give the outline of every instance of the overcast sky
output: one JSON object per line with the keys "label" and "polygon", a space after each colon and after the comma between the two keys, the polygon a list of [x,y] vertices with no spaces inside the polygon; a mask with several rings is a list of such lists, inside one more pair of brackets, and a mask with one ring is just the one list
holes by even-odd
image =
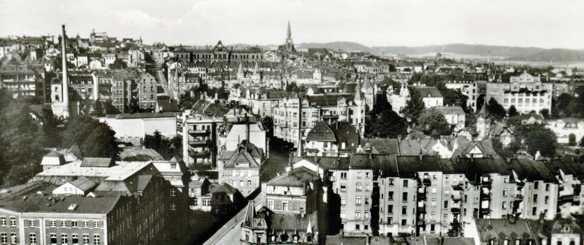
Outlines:
{"label": "overcast sky", "polygon": [[524,46],[535,46],[549,48],[571,48],[584,49],[584,1],[574,0],[155,0],[0,0],[0,36],[19,35],[58,34],[61,24],[66,24],[70,35],[88,36],[91,30],[104,31],[118,37],[142,37],[147,42],[161,41],[178,44],[212,44],[221,39],[224,43],[279,44],[284,41],[286,22],[290,20],[295,43],[304,42],[354,41],[370,46],[389,45],[415,46],[433,44],[460,43]]}

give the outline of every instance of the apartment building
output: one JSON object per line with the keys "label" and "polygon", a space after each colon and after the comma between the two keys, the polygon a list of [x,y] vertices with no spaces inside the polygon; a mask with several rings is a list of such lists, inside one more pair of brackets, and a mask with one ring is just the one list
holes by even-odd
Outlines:
{"label": "apartment building", "polygon": [[529,113],[533,111],[539,114],[542,110],[546,110],[551,114],[551,107],[553,92],[553,83],[542,83],[540,79],[541,78],[533,76],[526,72],[524,72],[520,75],[510,77],[509,83],[487,83],[487,87],[485,101],[489,101],[492,97],[507,110],[513,105],[519,113]]}
{"label": "apartment building", "polygon": [[265,198],[268,209],[275,213],[302,215],[311,213],[317,211],[321,195],[322,197],[321,182],[318,173],[304,167],[299,167],[275,177],[269,181],[262,184],[262,192],[265,193]]}
{"label": "apartment building", "polygon": [[363,135],[365,123],[365,102],[359,89],[357,87],[355,95],[347,94],[333,94],[306,96],[305,98],[287,98],[280,101],[274,108],[274,136],[291,143],[298,144],[299,135],[303,140],[307,133],[315,126],[317,121],[323,121],[331,124],[335,122],[344,121],[351,123],[358,131],[359,135]]}
{"label": "apartment building", "polygon": [[265,160],[263,153],[258,147],[244,140],[235,151],[224,151],[218,156],[217,166],[219,178],[218,183],[226,183],[240,191],[243,196],[247,197],[254,192],[260,187],[260,168]]}

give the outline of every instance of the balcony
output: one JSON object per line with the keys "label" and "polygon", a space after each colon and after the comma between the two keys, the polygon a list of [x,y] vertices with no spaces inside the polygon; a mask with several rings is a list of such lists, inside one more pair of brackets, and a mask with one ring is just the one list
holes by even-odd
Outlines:
{"label": "balcony", "polygon": [[207,140],[195,140],[190,142],[189,141],[189,145],[192,147],[202,147],[206,146],[211,142]]}
{"label": "balcony", "polygon": [[558,200],[558,205],[562,205],[565,204],[570,203],[574,204],[575,202],[575,196],[573,195],[563,195],[565,196],[560,196]]}
{"label": "balcony", "polygon": [[211,133],[209,131],[205,130],[189,130],[188,133],[192,136],[207,136]]}
{"label": "balcony", "polygon": [[208,151],[203,151],[199,152],[191,150],[189,150],[189,155],[194,158],[208,158],[210,156],[210,152]]}

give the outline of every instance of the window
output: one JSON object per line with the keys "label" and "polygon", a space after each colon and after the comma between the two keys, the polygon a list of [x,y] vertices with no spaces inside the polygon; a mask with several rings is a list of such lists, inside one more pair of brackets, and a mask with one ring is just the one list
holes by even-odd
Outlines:
{"label": "window", "polygon": [[0,233],[0,243],[3,244],[7,244],[8,242],[8,234],[6,233]]}
{"label": "window", "polygon": [[392,222],[392,217],[387,217],[387,224],[391,224]]}
{"label": "window", "polygon": [[407,202],[408,198],[408,193],[407,192],[403,192],[402,195],[402,200],[403,202]]}
{"label": "window", "polygon": [[37,238],[36,233],[30,233],[29,236],[29,243],[32,245],[36,245],[37,243]]}
{"label": "window", "polygon": [[51,220],[49,225],[52,227],[56,227],[57,225],[56,221],[55,220]]}
{"label": "window", "polygon": [[534,184],[534,189],[536,189],[537,190],[539,186],[539,182],[537,180]]}
{"label": "window", "polygon": [[548,183],[546,183],[545,190],[548,191],[550,190],[550,184]]}
{"label": "window", "polygon": [[10,237],[11,244],[17,244],[17,238],[16,233],[12,233],[11,232]]}
{"label": "window", "polygon": [[408,180],[406,179],[404,180],[403,181],[403,187],[406,187],[407,189],[408,185]]}
{"label": "window", "polygon": [[406,215],[407,213],[407,207],[403,206],[405,207],[402,207],[402,215]]}
{"label": "window", "polygon": [[444,208],[448,208],[448,201],[444,201]]}
{"label": "window", "polygon": [[83,244],[85,245],[89,245],[90,241],[89,235],[87,234],[83,234],[83,239],[82,237],[83,241]]}
{"label": "window", "polygon": [[270,199],[269,201],[268,199],[268,208],[272,210],[274,209],[274,200]]}
{"label": "window", "polygon": [[0,217],[0,224],[1,226],[5,226],[7,225],[7,221],[6,217]]}
{"label": "window", "polygon": [[345,184],[341,184],[340,186],[340,190],[341,192],[345,192],[346,190],[346,185]]}
{"label": "window", "polygon": [[537,209],[538,208],[534,207],[532,209],[532,215],[536,215],[537,213]]}
{"label": "window", "polygon": [[49,237],[50,237],[49,240],[51,245],[56,245],[58,241],[57,239],[57,235],[55,233],[51,233]]}
{"label": "window", "polygon": [[394,192],[393,191],[389,191],[388,194],[388,200],[393,200]]}
{"label": "window", "polygon": [[345,172],[341,172],[340,174],[340,178],[343,179],[347,179],[347,173]]}
{"label": "window", "polygon": [[96,245],[100,245],[101,243],[100,235],[96,234],[94,235],[93,244]]}
{"label": "window", "polygon": [[68,234],[62,234],[61,237],[61,244],[68,244]]}
{"label": "window", "polygon": [[71,221],[71,227],[78,227],[78,221]]}
{"label": "window", "polygon": [[10,217],[10,226],[11,226],[15,227],[17,223],[16,220],[16,218],[14,217]]}
{"label": "window", "polygon": [[355,216],[358,220],[361,216],[360,213],[361,215],[360,211],[356,211],[355,214]]}
{"label": "window", "polygon": [[435,224],[431,224],[430,227],[430,231],[433,232],[435,231]]}
{"label": "window", "polygon": [[388,205],[387,208],[387,212],[388,214],[392,214],[393,212],[393,205]]}
{"label": "window", "polygon": [[538,196],[539,195],[535,194],[533,196],[533,202],[537,202]]}
{"label": "window", "polygon": [[72,244],[75,245],[79,244],[79,238],[78,234],[72,234],[71,239],[72,237],[71,241],[72,239]]}
{"label": "window", "polygon": [[402,219],[401,221],[401,225],[404,226],[407,224],[407,220],[406,219]]}
{"label": "window", "polygon": [[355,227],[356,230],[360,230],[360,225],[358,224],[356,224]]}
{"label": "window", "polygon": [[364,230],[368,230],[368,225],[364,225]]}
{"label": "window", "polygon": [[283,211],[287,211],[288,209],[288,203],[286,202],[282,202],[282,209]]}
{"label": "window", "polygon": [[360,205],[361,203],[361,198],[359,197],[355,197],[355,203],[356,205]]}

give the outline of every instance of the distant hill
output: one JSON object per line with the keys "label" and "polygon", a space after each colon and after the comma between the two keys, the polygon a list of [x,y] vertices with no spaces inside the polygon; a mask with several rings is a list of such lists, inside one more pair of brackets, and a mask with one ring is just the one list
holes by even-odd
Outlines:
{"label": "distant hill", "polygon": [[338,42],[316,43],[301,43],[297,45],[297,48],[322,48],[335,49],[339,49],[347,51],[357,51],[374,53],[375,50],[369,47],[359,43],[354,42],[350,42],[338,41]]}
{"label": "distant hill", "polygon": [[421,56],[434,54],[438,52],[455,55],[457,54],[463,57],[485,58],[489,57],[513,61],[548,62],[584,62],[584,50],[564,49],[548,49],[533,47],[519,47],[490,45],[468,44],[457,44],[435,45],[411,47],[405,46],[383,46],[369,47],[359,43],[338,41],[340,42],[314,43],[303,43],[296,45],[300,48],[320,48],[339,49],[347,51],[362,51],[384,56],[404,55],[409,56]]}

